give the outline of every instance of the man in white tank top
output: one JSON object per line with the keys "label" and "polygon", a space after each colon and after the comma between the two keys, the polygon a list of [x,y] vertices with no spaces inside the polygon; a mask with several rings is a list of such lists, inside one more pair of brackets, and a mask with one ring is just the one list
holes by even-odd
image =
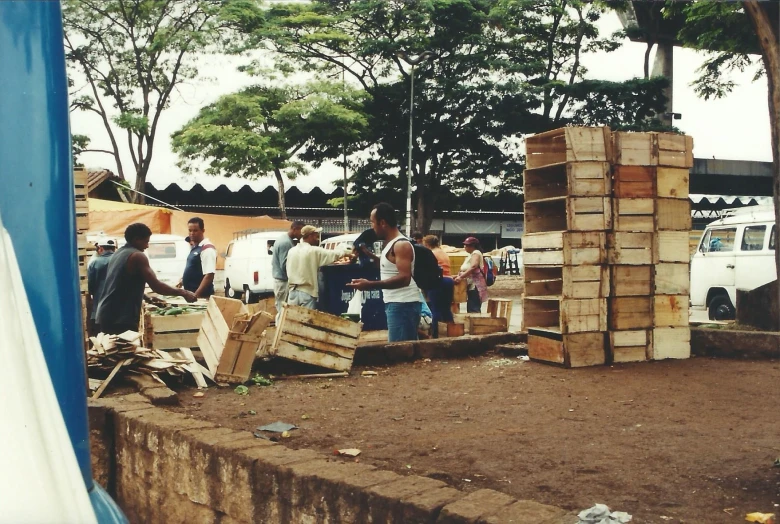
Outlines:
{"label": "man in white tank top", "polygon": [[395,211],[388,203],[381,203],[374,206],[370,216],[371,224],[378,238],[384,241],[385,246],[379,259],[380,273],[380,281],[373,281],[362,279],[355,279],[348,286],[358,290],[382,289],[388,328],[388,342],[417,340],[417,330],[420,320],[421,304],[420,299],[421,293],[413,278],[414,264],[414,250],[410,241],[398,229]]}

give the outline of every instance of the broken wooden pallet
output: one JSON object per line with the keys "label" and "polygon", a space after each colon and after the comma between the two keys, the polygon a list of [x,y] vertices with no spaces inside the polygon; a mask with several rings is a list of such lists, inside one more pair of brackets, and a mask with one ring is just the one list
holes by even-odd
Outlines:
{"label": "broken wooden pallet", "polygon": [[357,323],[326,313],[297,306],[285,305],[279,324],[276,328],[276,334],[271,352],[274,356],[340,371],[350,371],[354,355],[362,329],[362,323]]}
{"label": "broken wooden pallet", "polygon": [[197,342],[209,369],[217,382],[240,383],[248,380],[257,351],[262,341],[262,334],[274,319],[270,314],[263,311],[250,315],[243,303],[238,300],[222,297],[212,296],[209,300],[207,309],[202,321]]}

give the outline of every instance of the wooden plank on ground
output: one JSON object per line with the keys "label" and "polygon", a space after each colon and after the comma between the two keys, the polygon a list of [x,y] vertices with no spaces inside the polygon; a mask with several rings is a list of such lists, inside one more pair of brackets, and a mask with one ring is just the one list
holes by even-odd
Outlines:
{"label": "wooden plank on ground", "polygon": [[342,335],[356,339],[358,338],[362,329],[362,324],[314,310],[297,306],[286,306],[287,313],[286,318],[288,320],[338,333]]}
{"label": "wooden plank on ground", "polygon": [[196,361],[194,355],[189,347],[183,347],[179,350],[190,363],[185,366],[188,371],[192,374],[198,388],[206,388],[208,387],[200,367]]}
{"label": "wooden plank on ground", "polygon": [[98,389],[93,393],[92,398],[95,399],[99,398],[103,393],[109,384],[117,374],[121,368],[127,363],[133,359],[125,359],[118,362],[112,370],[108,376],[102,383]]}
{"label": "wooden plank on ground", "polygon": [[351,369],[352,361],[348,359],[317,351],[313,351],[297,346],[283,340],[279,340],[276,345],[275,356],[306,363],[339,371],[347,371]]}

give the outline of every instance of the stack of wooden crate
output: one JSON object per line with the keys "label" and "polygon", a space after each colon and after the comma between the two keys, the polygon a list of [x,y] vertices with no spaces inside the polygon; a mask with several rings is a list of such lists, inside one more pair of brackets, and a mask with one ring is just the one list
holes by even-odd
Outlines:
{"label": "stack of wooden crate", "polygon": [[608,251],[611,268],[611,295],[609,303],[610,342],[609,346],[612,361],[621,362],[690,357],[690,332],[688,327],[689,285],[689,256],[688,239],[691,226],[690,203],[688,199],[689,170],[693,162],[692,137],[662,133],[618,133],[614,134],[614,230],[608,237]]}
{"label": "stack of wooden crate", "polygon": [[611,174],[612,143],[610,129],[604,128],[564,128],[527,138],[527,167],[524,173],[525,209],[524,261],[525,294],[523,304],[524,327],[528,332],[528,350],[530,358],[576,367],[605,363],[605,339],[607,328],[607,298],[609,290],[609,276],[606,251],[606,234],[612,227]]}
{"label": "stack of wooden crate", "polygon": [[79,285],[81,296],[82,318],[82,325],[86,346],[87,340],[88,313],[89,301],[87,282],[87,266],[89,257],[91,254],[88,249],[88,243],[86,238],[86,234],[89,228],[88,201],[88,190],[87,171],[83,168],[74,168],[74,189],[76,220]]}

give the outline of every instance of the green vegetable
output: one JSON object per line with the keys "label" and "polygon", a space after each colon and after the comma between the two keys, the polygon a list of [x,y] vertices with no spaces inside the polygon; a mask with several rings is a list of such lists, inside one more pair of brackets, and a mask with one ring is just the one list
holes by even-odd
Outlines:
{"label": "green vegetable", "polygon": [[235,388],[234,392],[239,395],[247,395],[249,394],[249,390],[248,386],[240,385]]}
{"label": "green vegetable", "polygon": [[170,309],[164,313],[167,316],[178,315],[183,313],[185,309],[175,307]]}
{"label": "green vegetable", "polygon": [[267,378],[266,378],[259,374],[255,374],[255,376],[251,378],[251,381],[255,384],[259,386],[269,386],[273,385],[273,381]]}

